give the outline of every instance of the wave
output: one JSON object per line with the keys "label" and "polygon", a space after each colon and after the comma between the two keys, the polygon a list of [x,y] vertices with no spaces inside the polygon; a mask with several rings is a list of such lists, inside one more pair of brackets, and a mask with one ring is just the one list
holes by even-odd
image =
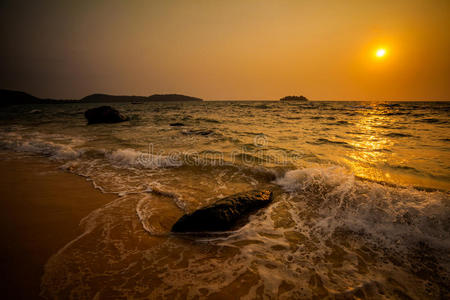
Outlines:
{"label": "wave", "polygon": [[378,183],[356,180],[355,176],[342,167],[330,167],[326,168],[308,168],[289,171],[274,181],[279,187],[297,197],[311,197],[304,200],[312,207],[316,207],[318,213],[322,216],[321,221],[314,225],[314,230],[318,230],[323,233],[333,234],[337,228],[346,228],[363,235],[387,247],[402,247],[406,248],[419,242],[424,242],[436,249],[450,250],[450,208],[448,204],[448,194],[439,191],[431,192],[422,191],[412,188],[385,185]]}
{"label": "wave", "polygon": [[60,160],[65,160],[78,158],[84,153],[84,149],[76,149],[75,147],[83,141],[73,139],[70,144],[62,144],[48,140],[52,138],[55,139],[66,140],[69,138],[64,138],[59,135],[48,135],[36,133],[29,137],[25,137],[19,134],[9,132],[11,133],[1,134],[0,145],[2,148],[18,152],[23,152],[37,154],[47,156],[53,159]]}
{"label": "wave", "polygon": [[391,108],[394,107],[400,107],[401,105],[397,103],[381,103],[383,104],[379,104],[379,106]]}
{"label": "wave", "polygon": [[[55,135],[38,133],[28,134],[21,134],[13,132],[9,132],[0,134],[0,147],[7,150],[11,150],[16,152],[29,153],[45,156],[54,159],[63,161],[76,160],[84,157],[88,163],[92,159],[106,159],[114,165],[121,167],[151,169],[177,167],[184,165],[177,154],[166,156],[147,153],[128,148],[109,151],[104,149],[95,149],[87,147],[81,147],[85,145],[84,140],[62,135]],[[64,141],[68,142],[67,144],[55,142],[58,141]]]}
{"label": "wave", "polygon": [[353,125],[353,123],[343,120],[339,121],[338,121],[334,123],[324,123],[327,125]]}
{"label": "wave", "polygon": [[171,155],[167,156],[159,155],[154,155],[150,153],[146,153],[138,151],[131,149],[120,149],[106,154],[106,158],[116,165],[124,167],[132,167],[152,169],[161,168],[174,167],[178,167],[182,165],[182,163],[178,155]]}
{"label": "wave", "polygon": [[403,133],[397,133],[393,132],[391,133],[385,134],[385,136],[390,137],[413,137],[412,135]]}
{"label": "wave", "polygon": [[196,118],[195,121],[199,121],[211,123],[221,123],[220,121],[215,119],[209,118]]}
{"label": "wave", "polygon": [[428,123],[432,124],[434,123],[439,124],[443,124],[447,123],[446,121],[442,121],[436,118],[424,118],[426,119],[417,120],[420,122]]}
{"label": "wave", "polygon": [[390,116],[403,115],[407,115],[411,113],[408,112],[391,112],[387,113],[383,113],[377,114],[375,115],[384,116]]}
{"label": "wave", "polygon": [[391,129],[396,129],[400,130],[404,129],[408,129],[409,128],[405,126],[401,126],[385,125],[373,125],[372,127],[376,128]]}
{"label": "wave", "polygon": [[341,145],[345,147],[352,148],[354,147],[352,146],[346,142],[342,141],[339,141],[329,140],[325,138],[320,138],[313,142],[308,142],[306,143],[317,145],[328,144]]}
{"label": "wave", "polygon": [[205,129],[194,129],[190,130],[182,130],[181,133],[185,135],[196,135],[207,136],[214,133],[214,131],[213,130]]}
{"label": "wave", "polygon": [[265,104],[261,104],[259,105],[252,106],[255,108],[262,109],[272,108],[271,107]]}

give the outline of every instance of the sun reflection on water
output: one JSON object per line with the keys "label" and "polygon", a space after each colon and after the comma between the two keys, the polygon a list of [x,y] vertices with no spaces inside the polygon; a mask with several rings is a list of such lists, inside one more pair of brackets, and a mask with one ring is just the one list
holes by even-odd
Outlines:
{"label": "sun reflection on water", "polygon": [[380,127],[388,126],[389,122],[388,117],[378,114],[378,110],[372,111],[367,111],[367,109],[355,123],[355,131],[365,133],[358,139],[350,140],[349,143],[353,148],[354,150],[348,154],[348,159],[346,163],[348,164],[356,176],[372,180],[381,181],[387,180],[390,176],[390,174],[376,167],[387,162],[391,147],[393,143],[391,140],[382,134]]}
{"label": "sun reflection on water", "polygon": [[[359,118],[354,118],[354,133],[360,133],[352,139],[347,140],[352,147],[350,151],[345,155],[344,162],[356,176],[363,178],[380,182],[386,182],[394,184],[407,185],[422,187],[426,187],[431,186],[443,188],[448,188],[448,184],[432,176],[422,174],[418,170],[427,168],[427,157],[433,154],[433,150],[421,147],[421,153],[411,150],[417,147],[419,142],[414,138],[415,132],[418,128],[408,127],[405,128],[401,117],[399,118],[395,109],[388,107],[382,103],[375,103],[371,105],[371,109],[365,109],[360,111]],[[410,164],[412,160],[417,161],[417,169]],[[401,128],[403,129],[401,135],[395,130]],[[405,120],[409,117],[404,116]]]}

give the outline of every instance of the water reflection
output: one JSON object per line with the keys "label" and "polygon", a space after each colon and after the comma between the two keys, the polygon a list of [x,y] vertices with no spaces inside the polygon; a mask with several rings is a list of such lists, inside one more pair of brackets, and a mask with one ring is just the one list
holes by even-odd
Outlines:
{"label": "water reflection", "polygon": [[[389,106],[382,104],[371,104],[371,109],[360,110],[358,116],[354,121],[354,132],[359,134],[346,141],[353,147],[345,157],[344,162],[356,176],[366,179],[403,185],[409,185],[419,187],[434,187],[448,189],[448,185],[442,176],[434,176],[431,169],[429,173],[418,171],[429,168],[427,158],[432,156],[434,150],[422,147],[416,137],[417,131],[423,129],[404,125],[408,124],[408,113],[400,111],[397,107]],[[411,165],[411,161],[416,161],[416,165]],[[420,146],[420,151],[416,150]]]}
{"label": "water reflection", "polygon": [[375,105],[374,109],[370,110],[365,110],[360,113],[358,118],[355,123],[355,131],[362,133],[357,139],[350,139],[349,144],[353,145],[353,150],[349,153],[347,163],[355,175],[364,178],[372,180],[381,181],[387,180],[391,174],[375,167],[386,164],[388,160],[393,142],[382,133],[381,127],[386,127],[390,125],[388,117],[379,114],[380,112],[377,106]]}

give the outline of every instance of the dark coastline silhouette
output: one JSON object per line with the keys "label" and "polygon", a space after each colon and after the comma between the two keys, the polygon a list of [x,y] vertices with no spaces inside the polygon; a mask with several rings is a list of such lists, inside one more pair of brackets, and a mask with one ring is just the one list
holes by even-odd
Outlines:
{"label": "dark coastline silhouette", "polygon": [[198,101],[203,101],[203,99],[179,94],[155,94],[147,97],[145,96],[137,96],[98,94],[93,94],[78,100],[72,99],[42,99],[21,91],[8,90],[4,89],[0,89],[0,106],[5,106],[19,104],[54,104],[77,103],[111,103],[136,102],[140,103],[149,102],[175,102]]}
{"label": "dark coastline silhouette", "polygon": [[194,101],[203,101],[202,99],[195,97],[188,96],[179,94],[155,94],[147,97],[143,96],[125,96],[127,95],[122,96],[103,94],[92,94],[81,99],[80,102],[91,103],[98,103],[109,102],[107,103],[116,102],[160,102],[158,101],[165,102],[171,102]]}

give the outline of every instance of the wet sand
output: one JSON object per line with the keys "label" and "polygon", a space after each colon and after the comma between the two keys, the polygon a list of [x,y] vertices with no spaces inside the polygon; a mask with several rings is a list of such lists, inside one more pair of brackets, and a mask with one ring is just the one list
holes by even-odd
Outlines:
{"label": "wet sand", "polygon": [[5,153],[0,153],[0,224],[0,231],[2,244],[0,255],[2,294],[2,299],[39,299],[40,282],[44,266],[49,257],[77,236],[80,232],[78,225],[80,220],[93,210],[113,200],[116,196],[112,194],[104,194],[94,188],[91,183],[80,177],[58,169],[58,164],[49,163],[47,159],[30,157],[24,159],[11,158],[5,159]]}

